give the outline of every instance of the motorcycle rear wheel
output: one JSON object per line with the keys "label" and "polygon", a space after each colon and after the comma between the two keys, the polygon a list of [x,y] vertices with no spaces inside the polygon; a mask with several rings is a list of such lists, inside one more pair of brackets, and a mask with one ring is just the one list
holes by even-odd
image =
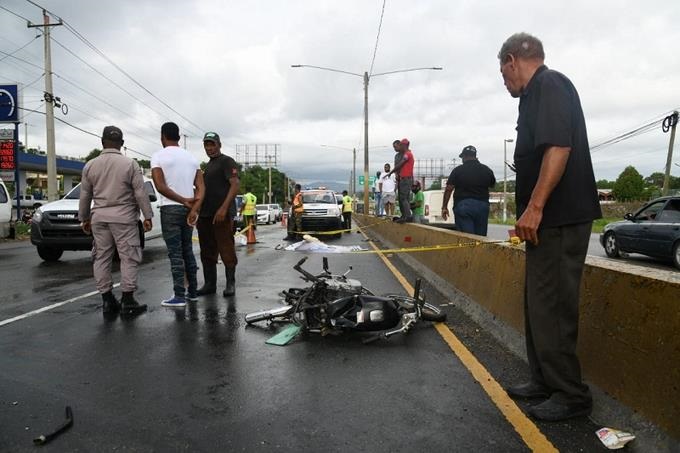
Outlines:
{"label": "motorcycle rear wheel", "polygon": [[[446,313],[441,312],[441,309],[427,302],[423,302],[421,298],[421,303],[423,303],[422,310],[422,319],[426,321],[435,322],[444,322],[446,319]],[[383,296],[391,299],[410,312],[414,312],[414,304],[415,300],[413,297],[393,294]]]}

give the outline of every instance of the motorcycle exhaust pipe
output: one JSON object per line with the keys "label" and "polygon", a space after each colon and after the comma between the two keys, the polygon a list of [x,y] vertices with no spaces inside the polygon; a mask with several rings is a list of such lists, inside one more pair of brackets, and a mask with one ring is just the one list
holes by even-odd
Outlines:
{"label": "motorcycle exhaust pipe", "polygon": [[265,320],[269,320],[274,318],[287,316],[293,312],[294,308],[293,306],[284,306],[278,308],[256,312],[250,313],[245,315],[245,320],[248,324]]}

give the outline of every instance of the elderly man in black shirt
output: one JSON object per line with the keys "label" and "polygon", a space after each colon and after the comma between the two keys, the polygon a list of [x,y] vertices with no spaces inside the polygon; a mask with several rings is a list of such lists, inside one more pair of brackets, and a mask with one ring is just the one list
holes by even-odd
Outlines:
{"label": "elderly man in black shirt", "polygon": [[454,195],[454,204],[453,208],[455,222],[457,230],[482,236],[487,236],[489,209],[489,189],[497,183],[492,170],[478,161],[476,147],[469,145],[464,147],[459,157],[463,159],[463,164],[453,169],[448,179],[444,194],[442,208],[442,219],[447,220],[449,214],[447,207],[452,191]]}
{"label": "elderly man in black shirt", "polygon": [[593,221],[601,216],[584,117],[577,91],[567,76],[545,67],[543,47],[539,39],[525,33],[518,33],[507,39],[499,51],[500,70],[506,87],[512,97],[520,98],[515,152],[517,220],[515,230],[519,238],[526,241],[525,322],[527,354],[531,375],[530,382],[507,389],[514,398],[541,398],[545,400],[530,408],[528,413],[537,419],[555,421],[590,414],[592,407],[592,398],[588,386],[582,382],[580,363],[576,354],[580,282]]}

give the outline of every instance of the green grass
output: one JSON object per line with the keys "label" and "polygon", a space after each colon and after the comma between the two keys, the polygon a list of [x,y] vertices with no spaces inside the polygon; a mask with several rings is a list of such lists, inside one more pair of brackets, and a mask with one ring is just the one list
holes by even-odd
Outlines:
{"label": "green grass", "polygon": [[594,233],[601,233],[605,225],[609,223],[615,222],[623,219],[619,218],[601,218],[603,219],[598,219],[593,222],[592,231]]}

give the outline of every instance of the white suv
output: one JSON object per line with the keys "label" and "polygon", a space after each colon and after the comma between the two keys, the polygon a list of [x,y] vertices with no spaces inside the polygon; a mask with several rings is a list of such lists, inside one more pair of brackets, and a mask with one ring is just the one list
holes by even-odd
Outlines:
{"label": "white suv", "polygon": [[[80,183],[70,191],[60,200],[48,203],[43,205],[35,211],[31,224],[31,243],[36,246],[39,256],[44,260],[49,262],[59,260],[65,250],[92,250],[92,236],[83,232],[78,219],[80,188]],[[154,215],[153,222],[153,229],[143,234],[142,216],[140,214],[139,228],[142,248],[145,240],[161,236],[160,205],[155,187],[151,179],[144,177],[145,187],[151,203]]]}
{"label": "white suv", "polygon": [[[302,231],[323,232],[342,230],[342,199],[331,190],[319,189],[316,190],[306,190],[302,191],[304,212],[302,216]],[[289,211],[288,232],[291,237],[294,224],[292,209]],[[342,233],[337,233],[332,236],[338,238],[342,236]],[[324,240],[329,235],[321,235]]]}

